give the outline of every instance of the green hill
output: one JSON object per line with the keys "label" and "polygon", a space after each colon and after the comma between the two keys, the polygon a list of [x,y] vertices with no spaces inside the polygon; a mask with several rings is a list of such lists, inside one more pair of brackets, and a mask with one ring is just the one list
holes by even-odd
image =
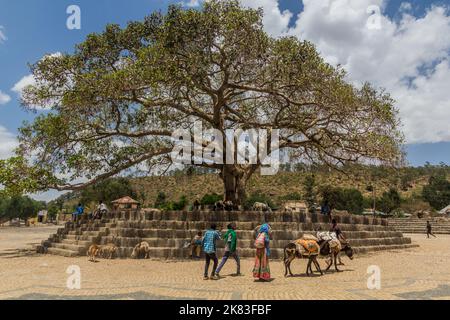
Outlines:
{"label": "green hill", "polygon": [[[429,205],[421,199],[422,190],[432,175],[443,174],[448,175],[450,171],[446,165],[436,166],[429,165],[424,167],[414,168],[404,168],[397,170],[373,166],[354,166],[346,169],[345,173],[330,170],[326,168],[315,168],[306,170],[301,168],[296,168],[297,171],[281,171],[275,176],[263,176],[256,174],[251,178],[247,186],[247,194],[250,195],[254,193],[265,194],[276,204],[280,204],[283,198],[294,193],[304,197],[305,193],[303,182],[307,176],[313,174],[316,181],[316,191],[322,186],[331,186],[349,189],[353,188],[359,190],[369,202],[373,193],[367,190],[368,185],[374,186],[376,196],[379,197],[385,192],[392,188],[398,190],[402,200],[402,208],[408,212],[431,209]],[[191,204],[196,198],[200,199],[206,194],[212,193],[223,194],[222,182],[217,173],[201,173],[191,169],[173,171],[167,176],[153,176],[134,178],[128,180],[136,198],[146,207],[152,207],[159,193],[163,192],[167,197],[167,201],[177,201],[184,195]],[[74,206],[81,197],[81,193],[73,193],[64,196],[65,207]]]}

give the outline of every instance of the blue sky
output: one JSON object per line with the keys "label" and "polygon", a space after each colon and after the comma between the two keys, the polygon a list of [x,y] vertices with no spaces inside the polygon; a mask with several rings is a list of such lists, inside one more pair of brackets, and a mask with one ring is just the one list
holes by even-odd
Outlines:
{"label": "blue sky", "polygon": [[[450,68],[447,64],[449,55],[450,39],[443,34],[437,39],[432,38],[450,30],[450,19],[448,9],[450,1],[409,1],[409,6],[405,1],[395,0],[388,1],[378,0],[368,1],[367,5],[380,4],[383,28],[376,35],[360,28],[360,15],[368,15],[360,4],[366,1],[329,0],[278,0],[244,0],[245,4],[253,6],[264,5],[267,12],[271,12],[265,21],[268,31],[276,35],[291,34],[316,42],[319,49],[330,62],[340,62],[350,73],[350,80],[357,82],[368,80],[393,92],[400,107],[408,141],[408,160],[413,165],[420,165],[428,161],[432,163],[444,162],[450,164],[450,100],[447,92],[450,87]],[[39,0],[0,0],[0,157],[7,155],[18,128],[24,120],[32,120],[35,115],[22,109],[19,104],[18,93],[11,89],[24,77],[30,74],[27,64],[35,62],[45,55],[57,52],[71,52],[75,44],[81,42],[88,33],[101,31],[107,23],[118,23],[122,25],[131,20],[141,19],[154,10],[166,10],[168,5],[180,1],[148,0],[97,0],[93,1]],[[66,25],[66,7],[75,4],[81,8],[82,30],[67,30]],[[317,2],[330,6],[326,12],[317,15]],[[331,26],[333,31],[343,31],[333,38],[327,38]],[[286,9],[291,13],[286,26],[283,18]],[[408,86],[403,85],[405,77],[411,80]],[[373,41],[373,46],[367,45],[368,37]],[[436,29],[427,29],[426,23]],[[333,10],[329,4],[337,4]],[[356,62],[367,59],[363,64]],[[438,6],[442,11],[432,9]],[[389,48],[382,48],[388,42]],[[402,65],[402,60],[409,60]]]}

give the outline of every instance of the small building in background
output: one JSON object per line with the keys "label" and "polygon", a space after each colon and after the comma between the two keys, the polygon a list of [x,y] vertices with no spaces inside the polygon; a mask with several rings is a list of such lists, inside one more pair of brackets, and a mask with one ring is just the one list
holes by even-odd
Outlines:
{"label": "small building in background", "polygon": [[111,202],[113,207],[113,209],[114,211],[126,209],[124,210],[135,210],[139,209],[140,205],[141,204],[137,201],[128,196],[124,197],[113,201]]}
{"label": "small building in background", "polygon": [[308,206],[306,202],[297,200],[288,200],[283,203],[283,208],[288,210],[292,210],[293,213],[302,213],[307,214],[308,212]]}
{"label": "small building in background", "polygon": [[37,215],[37,222],[40,223],[47,223],[48,217],[48,211],[46,210],[40,210]]}
{"label": "small building in background", "polygon": [[450,215],[450,205],[446,207],[445,208],[439,211],[439,214],[444,215]]}

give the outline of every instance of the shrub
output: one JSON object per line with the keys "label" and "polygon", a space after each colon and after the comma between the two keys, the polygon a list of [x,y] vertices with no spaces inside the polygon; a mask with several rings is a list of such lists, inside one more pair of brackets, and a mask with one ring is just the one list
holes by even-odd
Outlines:
{"label": "shrub", "polygon": [[221,201],[223,200],[223,196],[215,193],[211,193],[213,194],[208,194],[204,195],[200,202],[201,205],[214,205],[216,202]]}
{"label": "shrub", "polygon": [[401,198],[397,190],[392,188],[387,192],[384,192],[382,196],[377,201],[377,208],[384,212],[389,213],[399,208],[400,208],[401,202]]}
{"label": "shrub", "polygon": [[351,213],[356,214],[362,214],[364,207],[364,199],[360,191],[356,189],[352,189],[336,188],[330,186],[326,186],[321,188],[320,192],[322,196],[323,203],[327,203],[333,209],[342,210],[346,210]]}
{"label": "shrub", "polygon": [[188,203],[187,197],[183,195],[178,202],[174,202],[172,205],[172,210],[184,210]]}
{"label": "shrub", "polygon": [[305,192],[305,199],[308,206],[308,208],[310,212],[314,212],[315,211],[315,207],[317,195],[315,191],[314,192],[314,188],[316,184],[315,175],[307,175],[303,183],[303,185]]}
{"label": "shrub", "polygon": [[163,192],[159,192],[156,200],[155,203],[154,207],[160,209],[161,209],[167,206],[167,197],[165,193]]}
{"label": "shrub", "polygon": [[431,176],[429,180],[429,184],[423,188],[422,197],[423,195],[424,200],[428,202],[434,209],[439,210],[445,207],[450,204],[450,182],[447,180],[445,175],[439,175],[435,176]]}
{"label": "shrub", "polygon": [[81,203],[86,204],[93,202],[97,202],[102,201],[108,204],[117,199],[121,198],[125,196],[129,196],[133,198],[137,198],[137,194],[132,187],[129,179],[121,177],[122,178],[112,178],[95,184],[85,189],[81,193]]}

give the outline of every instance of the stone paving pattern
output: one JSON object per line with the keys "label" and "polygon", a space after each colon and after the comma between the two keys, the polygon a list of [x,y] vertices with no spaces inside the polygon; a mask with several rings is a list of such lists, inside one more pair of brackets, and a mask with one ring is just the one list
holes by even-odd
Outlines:
{"label": "stone paving pattern", "polygon": [[[229,261],[222,271],[223,279],[216,281],[202,279],[203,261],[184,261],[180,262],[145,260],[101,260],[97,263],[88,262],[85,256],[72,258],[50,255],[37,255],[28,250],[44,233],[51,234],[55,228],[45,228],[31,232],[23,228],[19,231],[0,227],[0,299],[152,299],[254,299],[259,300],[292,299],[298,300],[307,299],[450,299],[450,235],[442,235],[435,239],[426,239],[424,235],[407,235],[421,247],[395,251],[383,251],[357,256],[353,261],[343,258],[345,265],[341,267],[344,271],[340,273],[330,272],[323,276],[305,277],[304,273],[306,266],[306,260],[296,260],[293,264],[293,270],[298,276],[291,278],[283,278],[284,271],[282,263],[278,260],[271,261],[271,266],[273,281],[266,283],[254,282],[251,273],[253,263],[252,259],[243,259],[242,263],[243,277],[231,277],[235,270],[234,261]],[[66,286],[67,277],[66,270],[69,265],[78,265],[81,269],[81,290],[69,290]],[[367,290],[367,268],[371,265],[378,265],[381,269],[381,290]]]}

